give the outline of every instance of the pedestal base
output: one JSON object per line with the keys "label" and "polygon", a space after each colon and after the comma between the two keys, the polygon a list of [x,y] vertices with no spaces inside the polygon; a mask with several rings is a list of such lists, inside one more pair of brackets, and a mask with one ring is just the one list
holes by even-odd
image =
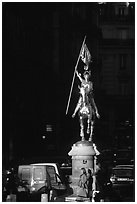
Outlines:
{"label": "pedestal base", "polygon": [[85,168],[87,172],[88,168],[89,169],[93,172],[94,164],[94,159],[95,151],[93,145],[93,143],[89,141],[78,141],[77,143],[73,144],[71,151],[68,153],[70,157],[71,155],[72,157],[72,182],[71,187],[73,188],[74,194],[78,195],[77,194],[78,183],[81,173],[81,168]]}

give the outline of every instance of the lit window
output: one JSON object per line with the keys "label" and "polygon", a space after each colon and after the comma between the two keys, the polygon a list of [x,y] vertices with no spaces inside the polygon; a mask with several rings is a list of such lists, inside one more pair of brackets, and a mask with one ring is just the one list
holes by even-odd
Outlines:
{"label": "lit window", "polygon": [[52,125],[47,124],[46,127],[46,131],[48,132],[52,132]]}

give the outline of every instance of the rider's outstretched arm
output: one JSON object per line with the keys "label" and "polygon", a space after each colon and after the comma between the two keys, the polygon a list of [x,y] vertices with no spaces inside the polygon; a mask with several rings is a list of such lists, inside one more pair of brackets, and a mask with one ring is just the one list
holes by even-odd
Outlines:
{"label": "rider's outstretched arm", "polygon": [[83,81],[82,77],[80,76],[82,75],[77,72],[79,71],[76,71],[77,76],[81,82]]}

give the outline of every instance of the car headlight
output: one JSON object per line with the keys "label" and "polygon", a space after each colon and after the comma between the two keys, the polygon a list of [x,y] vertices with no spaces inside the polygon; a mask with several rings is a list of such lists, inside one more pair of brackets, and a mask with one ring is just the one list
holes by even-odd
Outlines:
{"label": "car headlight", "polygon": [[110,181],[113,182],[115,181],[115,178],[111,177],[113,178],[110,178]]}

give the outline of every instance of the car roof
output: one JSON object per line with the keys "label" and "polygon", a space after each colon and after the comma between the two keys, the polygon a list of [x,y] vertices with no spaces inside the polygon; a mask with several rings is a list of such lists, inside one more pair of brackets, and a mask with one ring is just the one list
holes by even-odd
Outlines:
{"label": "car roof", "polygon": [[29,165],[49,165],[56,166],[58,164],[56,163],[33,163]]}
{"label": "car roof", "polygon": [[[19,168],[33,168],[31,167],[35,166],[43,167],[43,165],[38,164],[40,165],[35,165],[31,164],[29,165],[19,165]],[[35,167],[35,168],[36,168],[37,167]]]}
{"label": "car roof", "polygon": [[31,167],[31,165],[27,165],[29,164],[25,165],[19,165],[20,169],[22,167]]}

